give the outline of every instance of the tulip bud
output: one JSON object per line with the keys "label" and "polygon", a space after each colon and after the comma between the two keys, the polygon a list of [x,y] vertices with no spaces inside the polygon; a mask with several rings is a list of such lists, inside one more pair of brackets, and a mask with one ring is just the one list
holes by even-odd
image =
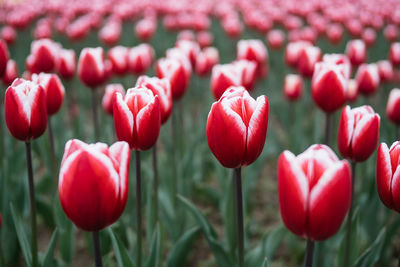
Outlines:
{"label": "tulip bud", "polygon": [[382,61],[378,61],[377,65],[378,67],[378,71],[380,79],[383,82],[389,82],[393,80],[394,78],[394,72],[392,64],[387,60],[380,60]]}
{"label": "tulip bud", "polygon": [[298,60],[297,68],[300,74],[306,77],[312,77],[314,70],[315,64],[320,61],[321,57],[321,52],[320,48],[313,46],[308,46],[304,48],[300,51],[300,52]]}
{"label": "tulip bud", "polygon": [[196,61],[196,66],[195,70],[198,75],[205,75],[209,73],[216,64],[218,64],[219,60],[219,53],[217,49],[213,47],[208,47],[204,49],[198,54]]}
{"label": "tulip bud", "polygon": [[298,41],[296,42],[292,42],[288,43],[285,49],[285,61],[287,65],[291,67],[295,67],[297,66],[300,54],[300,53],[305,47],[313,45],[311,43],[303,41]]}
{"label": "tulip bud", "polygon": [[1,29],[0,38],[6,41],[7,44],[11,45],[15,42],[17,37],[17,33],[15,29],[11,26],[7,25]]}
{"label": "tulip bud", "polygon": [[144,87],[135,87],[128,90],[125,96],[117,92],[114,102],[113,113],[116,132],[119,140],[128,142],[131,149],[138,150],[147,150],[153,146],[156,142],[159,134],[161,122],[161,117],[159,97],[154,95],[151,90]]}
{"label": "tulip bud", "polygon": [[58,58],[58,48],[56,44],[50,39],[41,39],[32,42],[31,47],[31,53],[27,60],[27,65],[29,66],[29,70],[33,73],[48,72],[52,72],[56,66]]}
{"label": "tulip bud", "polygon": [[357,100],[358,96],[358,87],[357,83],[354,79],[350,79],[348,82],[347,91],[347,95],[346,97],[348,102],[355,102]]}
{"label": "tulip bud", "polygon": [[32,81],[40,85],[44,89],[46,97],[47,113],[49,116],[53,115],[58,112],[62,105],[64,99],[65,91],[64,87],[61,82],[59,78],[56,74],[51,74],[41,73],[38,75],[33,73]]}
{"label": "tulip bud", "polygon": [[241,78],[242,78],[240,74],[239,69],[232,64],[225,64],[223,65],[218,65],[214,66],[212,70],[211,81],[211,90],[213,94],[215,99],[218,100],[228,88],[232,86],[236,86],[240,85],[242,81]]}
{"label": "tulip bud", "polygon": [[208,31],[202,31],[198,33],[196,37],[197,41],[201,48],[203,48],[211,46],[213,43],[213,39],[214,39],[212,34]]}
{"label": "tulip bud", "polygon": [[342,156],[357,162],[362,162],[369,158],[375,150],[379,140],[380,116],[369,106],[363,106],[352,109],[347,105],[342,111],[338,129],[338,148]]}
{"label": "tulip bud", "polygon": [[378,194],[380,198],[384,205],[393,210],[400,212],[400,192],[398,191],[400,188],[398,182],[398,173],[400,145],[398,140],[391,145],[390,150],[386,143],[381,143],[378,149],[377,155],[376,172],[376,181]]}
{"label": "tulip bud", "polygon": [[391,42],[393,42],[397,40],[398,36],[398,29],[396,25],[392,24],[388,24],[384,29],[384,35],[387,40]]}
{"label": "tulip bud", "polygon": [[74,139],[67,142],[65,148],[64,155],[61,163],[58,188],[60,202],[63,209],[69,219],[78,227],[86,231],[99,231],[112,224],[120,217],[127,203],[129,186],[129,172],[130,152],[128,144],[124,142],[117,142],[109,147],[105,143],[87,144],[79,140]]}
{"label": "tulip bud", "polygon": [[156,71],[157,77],[162,78],[167,78],[170,82],[173,100],[179,100],[184,94],[186,90],[189,83],[189,79],[186,72],[184,67],[181,62],[177,59],[173,58],[163,58],[158,60],[156,66]]}
{"label": "tulip bud", "polygon": [[136,87],[143,87],[148,89],[152,91],[155,96],[158,96],[160,104],[161,120],[161,124],[163,124],[167,121],[171,114],[172,110],[173,103],[172,98],[172,94],[170,82],[167,78],[160,79],[156,77],[140,76],[136,83]]}
{"label": "tulip bud", "polygon": [[388,57],[391,62],[394,66],[399,66],[400,64],[400,42],[395,42],[397,43],[392,43],[389,49],[389,53]]}
{"label": "tulip bud", "polygon": [[362,64],[358,69],[356,76],[356,80],[358,85],[358,89],[360,93],[367,95],[368,95],[372,94],[376,92],[379,86],[380,80],[379,75],[378,68],[376,64]]}
{"label": "tulip bud", "polygon": [[357,66],[365,62],[366,60],[366,46],[364,42],[365,41],[360,40],[356,39],[358,40],[351,40],[347,43],[346,48],[346,54],[350,60],[351,64],[355,66]]}
{"label": "tulip bud", "polygon": [[285,40],[285,36],[282,30],[271,30],[267,35],[267,42],[271,48],[275,50],[279,50],[282,46]]}
{"label": "tulip bud", "polygon": [[6,69],[4,74],[2,78],[3,83],[7,86],[11,85],[12,82],[19,76],[18,71],[18,67],[15,61],[11,59],[9,60],[8,60]]}
{"label": "tulip bud", "polygon": [[128,70],[129,68],[128,61],[129,49],[125,47],[121,46],[117,46],[112,48],[108,51],[108,59],[110,60],[112,67],[112,72],[115,74],[121,75],[125,74]]}
{"label": "tulip bud", "polygon": [[363,32],[362,34],[362,38],[368,47],[374,44],[376,40],[376,33],[374,29],[370,28],[366,28]]}
{"label": "tulip bud", "polygon": [[151,39],[153,37],[157,27],[156,21],[152,19],[149,19],[145,18],[141,20],[135,25],[135,33],[138,38],[143,41],[147,41]]}
{"label": "tulip bud", "polygon": [[6,71],[7,65],[7,63],[9,59],[9,53],[6,42],[4,40],[0,39],[0,77],[2,77],[3,76],[5,71]]}
{"label": "tulip bud", "polygon": [[342,69],[342,73],[346,79],[350,79],[351,73],[351,64],[347,56],[343,54],[325,54],[322,59],[323,62],[332,63],[330,64],[340,65]]}
{"label": "tulip bud", "polygon": [[33,82],[22,79],[16,79],[6,91],[5,98],[5,120],[10,133],[17,139],[23,141],[29,141],[38,138],[45,132],[47,124],[46,99],[45,92],[41,86]]}
{"label": "tulip bud", "polygon": [[292,74],[288,74],[285,76],[283,92],[285,97],[290,101],[296,101],[301,98],[302,94],[303,94],[304,88],[303,81],[300,75]]}
{"label": "tulip bud", "polygon": [[122,23],[117,19],[112,19],[107,22],[99,32],[98,35],[101,42],[107,45],[115,45],[119,40],[121,36],[122,27]]}
{"label": "tulip bud", "polygon": [[189,59],[192,66],[195,66],[197,57],[200,52],[200,48],[197,42],[186,40],[178,40],[175,46],[181,50],[186,56]]}
{"label": "tulip bud", "polygon": [[85,48],[81,51],[78,63],[78,73],[79,77],[84,84],[89,87],[94,89],[96,87],[102,84],[105,80],[105,73],[104,54],[104,50],[100,47],[95,48]]}
{"label": "tulip bud", "polygon": [[120,84],[108,84],[105,88],[105,93],[102,99],[102,104],[103,108],[108,114],[113,115],[113,105],[115,100],[115,96],[117,92],[121,93],[121,94],[124,98],[125,94],[125,90],[124,87]]}
{"label": "tulip bud", "polygon": [[393,89],[392,89],[389,95],[387,104],[386,109],[386,113],[388,117],[391,121],[397,125],[399,125],[400,123],[400,89],[396,88],[395,88]]}
{"label": "tulip bud", "polygon": [[335,23],[327,26],[326,32],[328,40],[332,43],[334,44],[338,44],[342,40],[343,34],[343,27],[339,24]]}
{"label": "tulip bud", "polygon": [[232,63],[233,66],[236,67],[238,74],[239,72],[240,80],[240,85],[244,86],[249,92],[253,90],[254,89],[254,85],[256,81],[257,75],[257,65],[254,61],[244,60],[237,60]]}
{"label": "tulip bud", "polygon": [[348,81],[343,74],[344,73],[343,68],[344,65],[337,65],[325,62],[318,62],[315,66],[311,87],[313,100],[323,111],[327,113],[331,113],[335,111],[345,104],[346,100],[346,93],[347,89]]}
{"label": "tulip bud", "polygon": [[284,224],[290,231],[296,235],[318,241],[323,241],[334,235],[339,229],[351,205],[352,191],[351,171],[348,162],[344,160],[340,161],[335,154],[328,146],[322,145],[313,145],[304,152],[297,156],[286,150],[280,156],[278,162],[278,186],[280,211]]}
{"label": "tulip bud", "polygon": [[136,75],[144,73],[150,68],[153,62],[154,58],[154,51],[152,47],[150,45],[146,44],[142,44],[132,48],[129,50],[128,61],[129,68],[132,73]]}
{"label": "tulip bud", "polygon": [[56,65],[57,72],[62,78],[66,79],[70,79],[75,75],[76,63],[76,58],[75,51],[71,49],[70,50],[66,49],[60,49],[59,52],[58,64]]}
{"label": "tulip bud", "polygon": [[257,73],[258,77],[265,77],[268,72],[268,53],[267,49],[263,43],[259,40],[240,40],[237,44],[237,59],[245,59],[251,61],[255,61],[257,64]]}
{"label": "tulip bud", "polygon": [[269,105],[268,100],[266,96],[260,96],[255,101],[243,87],[232,87],[226,90],[226,91],[218,101],[213,103],[210,112],[208,116],[206,129],[208,144],[213,154],[224,167],[229,168],[235,168],[248,165],[255,161],[261,153],[264,145],[267,132]]}

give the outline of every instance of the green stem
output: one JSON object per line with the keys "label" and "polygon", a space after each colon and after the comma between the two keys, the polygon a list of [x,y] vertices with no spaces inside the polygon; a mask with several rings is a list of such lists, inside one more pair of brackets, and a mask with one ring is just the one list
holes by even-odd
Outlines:
{"label": "green stem", "polygon": [[243,216],[243,209],[242,188],[241,167],[235,169],[235,181],[236,201],[236,205],[237,211],[236,215],[237,223],[238,245],[238,267],[243,267],[244,265],[244,237]]}
{"label": "green stem", "polygon": [[53,177],[52,181],[57,181],[57,168],[55,150],[54,139],[52,127],[51,121],[51,117],[49,115],[48,117],[48,130],[49,138],[51,153],[51,161],[52,167]]}
{"label": "green stem", "polygon": [[172,199],[173,207],[176,208],[176,204],[177,186],[177,174],[178,176],[177,169],[177,159],[176,161],[177,153],[177,140],[176,136],[177,132],[176,117],[176,110],[173,110],[172,115],[172,126],[171,130],[172,140],[172,172],[173,170],[172,177]]}
{"label": "green stem", "polygon": [[155,218],[154,222],[155,226],[158,221],[158,173],[157,154],[157,143],[156,143],[153,148],[152,154],[153,160],[153,172],[154,176],[153,185],[153,192],[154,210]]}
{"label": "green stem", "polygon": [[331,146],[331,136],[332,130],[333,118],[333,114],[331,113],[326,113],[326,117],[325,134],[325,143],[327,146]]}
{"label": "green stem", "polygon": [[142,257],[142,220],[141,199],[141,170],[140,155],[140,151],[136,150],[135,152],[136,172],[136,202],[137,224],[137,248],[136,263],[136,267],[141,267]]}
{"label": "green stem", "polygon": [[95,231],[97,232],[92,232],[92,238],[94,254],[95,262],[95,266],[98,267],[102,267],[102,260],[100,247],[99,232]]}
{"label": "green stem", "polygon": [[95,141],[98,141],[99,139],[99,128],[97,110],[97,90],[94,88],[92,88],[92,111],[94,131],[94,135]]}
{"label": "green stem", "polygon": [[30,196],[31,214],[31,245],[32,263],[33,267],[37,267],[38,265],[37,239],[37,232],[36,227],[37,229],[36,216],[36,210],[35,199],[34,184],[33,173],[32,164],[31,149],[30,142],[26,142],[26,154],[27,164],[28,174],[29,192]]}
{"label": "green stem", "polygon": [[354,196],[355,188],[354,190],[355,184],[355,178],[356,162],[352,161],[351,165],[352,171],[352,188],[351,203],[350,208],[347,219],[346,234],[346,241],[345,256],[344,260],[345,266],[350,266],[350,251],[351,245],[352,229],[351,225],[353,213],[353,206]]}
{"label": "green stem", "polygon": [[313,262],[314,246],[314,241],[310,240],[312,239],[307,239],[306,251],[305,266],[306,267],[311,267],[313,266]]}

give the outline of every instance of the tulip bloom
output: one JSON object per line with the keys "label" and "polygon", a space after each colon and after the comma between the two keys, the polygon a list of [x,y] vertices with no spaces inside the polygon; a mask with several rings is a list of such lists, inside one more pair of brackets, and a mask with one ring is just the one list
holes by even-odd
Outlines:
{"label": "tulip bloom", "polygon": [[203,48],[211,46],[213,43],[214,38],[213,37],[212,33],[211,33],[207,31],[202,31],[198,33],[197,34],[196,39],[201,48]]}
{"label": "tulip bloom", "polygon": [[144,87],[152,91],[154,95],[159,97],[160,104],[161,120],[161,124],[164,124],[169,118],[171,114],[173,105],[171,88],[169,80],[165,78],[161,79],[156,77],[140,76],[136,83],[136,87]]}
{"label": "tulip bloom", "polygon": [[46,100],[46,95],[44,89],[39,85],[33,82],[20,79],[16,79],[6,91],[5,98],[5,121],[10,132],[16,139],[28,142],[41,136],[45,132],[47,123]]}
{"label": "tulip bloom", "polygon": [[128,61],[129,49],[125,47],[121,46],[117,46],[112,48],[108,51],[108,59],[110,60],[112,67],[112,71],[114,74],[121,75],[125,74],[128,70],[129,68]]}
{"label": "tulip bloom", "polygon": [[389,95],[387,104],[386,109],[386,114],[387,116],[390,120],[391,121],[397,125],[399,125],[400,123],[400,89],[396,88],[395,88],[391,90]]}
{"label": "tulip bloom", "polygon": [[393,24],[388,24],[384,29],[384,35],[385,37],[388,41],[393,42],[397,40],[399,34],[397,26]]}
{"label": "tulip bloom", "polygon": [[321,57],[321,49],[315,46],[307,46],[300,51],[297,66],[297,68],[300,74],[306,77],[312,77],[314,70],[315,64],[320,61]]}
{"label": "tulip bloom", "polygon": [[4,40],[5,40],[7,44],[11,45],[16,41],[17,37],[17,33],[15,29],[12,26],[6,25],[1,29],[0,38]]}
{"label": "tulip bloom", "polygon": [[59,52],[58,64],[56,65],[57,73],[64,79],[70,79],[75,75],[76,63],[76,58],[75,51],[71,49],[70,50],[66,49],[60,49]]}
{"label": "tulip bloom", "polygon": [[352,109],[347,105],[342,111],[338,129],[338,148],[342,156],[356,162],[362,162],[368,159],[376,149],[379,139],[380,117],[370,106],[363,106]]}
{"label": "tulip bloom", "polygon": [[145,41],[150,40],[153,36],[156,30],[157,26],[157,20],[145,18],[141,20],[135,25],[135,33],[138,38],[143,41]]}
{"label": "tulip bloom", "polygon": [[144,73],[148,70],[153,62],[154,58],[154,51],[152,47],[150,45],[146,44],[142,44],[132,48],[129,50],[128,59],[129,70],[135,75]]}
{"label": "tulip bloom", "polygon": [[378,67],[378,71],[380,79],[383,82],[389,82],[393,80],[394,78],[394,72],[393,67],[390,61],[386,60],[380,60],[382,61],[378,61],[377,65]]}
{"label": "tulip bloom", "polygon": [[378,194],[380,198],[384,205],[390,209],[400,212],[400,189],[399,184],[398,173],[400,145],[398,140],[391,145],[390,150],[386,143],[381,143],[378,149],[377,155],[376,172],[376,181]]}
{"label": "tulip bloom", "polygon": [[122,28],[122,22],[117,19],[112,18],[108,21],[107,22],[98,33],[98,36],[101,42],[107,45],[115,45],[119,40],[121,36]]}
{"label": "tulip bloom", "polygon": [[347,43],[346,48],[346,54],[350,60],[351,64],[355,66],[357,66],[365,62],[366,60],[366,46],[364,41],[358,39],[356,40],[351,40]]}
{"label": "tulip bloom", "polygon": [[338,231],[351,205],[352,191],[351,171],[348,162],[344,160],[340,161],[335,154],[328,146],[322,145],[313,145],[296,157],[291,152],[286,150],[280,155],[278,163],[278,186],[280,211],[284,224],[290,231],[296,235],[317,241],[326,240]]}
{"label": "tulip bloom", "polygon": [[291,67],[295,67],[297,66],[300,54],[300,52],[306,47],[311,46],[313,45],[309,42],[301,41],[295,41],[297,42],[292,42],[288,43],[285,49],[285,61],[287,65]]}
{"label": "tulip bloom", "polygon": [[267,42],[272,49],[277,50],[281,48],[285,40],[285,36],[282,30],[271,30],[267,35]]}
{"label": "tulip bloom", "polygon": [[260,96],[255,101],[243,87],[236,87],[232,86],[226,91],[219,100],[212,105],[207,121],[207,136],[208,144],[213,154],[224,167],[229,168],[236,168],[248,165],[255,161],[263,150],[267,131],[269,106],[267,96]]}
{"label": "tulip bloom", "polygon": [[27,59],[27,65],[31,73],[50,72],[56,67],[58,58],[58,53],[59,47],[50,39],[41,39],[32,42],[30,54]]}
{"label": "tulip bloom", "polygon": [[300,75],[292,74],[287,74],[285,77],[283,91],[285,97],[290,101],[297,101],[302,96],[304,89],[303,81]]}
{"label": "tulip bloom", "polygon": [[377,65],[375,64],[362,64],[357,71],[356,78],[357,83],[359,92],[363,94],[368,95],[375,93],[378,89],[380,81],[380,79]]}
{"label": "tulip bloom", "polygon": [[347,86],[348,81],[343,74],[343,70],[342,65],[337,65],[325,62],[321,62],[316,64],[312,80],[312,96],[315,103],[326,113],[330,113],[335,111],[345,104],[346,100],[346,96]]}
{"label": "tulip bloom", "polygon": [[183,97],[189,83],[190,75],[188,78],[187,72],[184,66],[178,59],[172,58],[162,58],[157,61],[156,67],[156,71],[157,77],[162,78],[167,78],[170,82],[173,100],[178,100]]}
{"label": "tulip bloom", "polygon": [[128,196],[129,182],[128,178],[129,174],[130,151],[127,142],[117,142],[109,147],[105,143],[87,144],[79,140],[74,139],[68,141],[66,144],[63,158],[61,163],[58,186],[60,203],[64,211],[70,220],[78,227],[86,231],[97,232],[114,223],[121,215],[126,205]]}
{"label": "tulip bloom", "polygon": [[123,96],[125,95],[125,91],[124,87],[120,84],[108,84],[105,88],[105,93],[102,99],[102,104],[103,108],[109,115],[113,115],[113,105],[115,100],[115,96],[117,92],[121,93],[122,97]]}
{"label": "tulip bloom", "polygon": [[176,47],[180,49],[187,57],[190,61],[190,62],[193,67],[196,65],[196,61],[197,57],[200,52],[200,48],[197,42],[186,40],[178,40],[175,46]]}
{"label": "tulip bloom", "polygon": [[357,83],[354,79],[350,79],[348,82],[347,89],[347,96],[346,94],[347,101],[351,102],[355,102],[357,100],[358,96],[358,87]]}
{"label": "tulip bloom", "polygon": [[236,86],[240,85],[242,81],[237,68],[231,64],[226,64],[222,65],[218,65],[214,66],[212,70],[211,81],[211,90],[213,94],[215,99],[218,100],[228,88],[232,86]]}
{"label": "tulip bloom", "polygon": [[41,74],[32,74],[32,81],[40,85],[44,89],[46,96],[47,113],[49,116],[53,115],[59,111],[62,105],[64,99],[65,91],[64,87],[61,82],[58,76],[55,74],[39,73]]}
{"label": "tulip bloom", "polygon": [[219,60],[219,54],[217,49],[213,47],[208,47],[204,49],[197,55],[195,70],[198,75],[204,75],[209,73],[216,64],[218,64]]}
{"label": "tulip bloom", "polygon": [[327,26],[326,33],[328,40],[333,44],[338,44],[342,40],[343,34],[343,28],[341,25],[341,24],[334,23]]}
{"label": "tulip bloom", "polygon": [[125,96],[117,92],[114,103],[113,112],[116,133],[119,140],[128,142],[131,149],[138,150],[147,150],[153,146],[156,142],[159,134],[161,121],[159,97],[154,95],[152,91],[144,87],[135,87],[128,90]]}
{"label": "tulip bloom", "polygon": [[231,63],[236,68],[238,73],[239,73],[240,79],[240,85],[244,86],[249,92],[252,91],[257,78],[257,65],[254,61],[244,60],[238,60]]}
{"label": "tulip bloom", "polygon": [[7,86],[11,85],[12,82],[19,76],[18,67],[15,61],[11,59],[9,60],[8,60],[5,72],[2,78],[3,83]]}
{"label": "tulip bloom", "polygon": [[7,63],[9,59],[10,58],[9,53],[6,42],[4,40],[0,40],[0,77],[2,77],[3,76],[5,71],[6,71],[7,65]]}
{"label": "tulip bloom", "polygon": [[258,77],[265,77],[268,72],[268,53],[267,49],[263,43],[259,40],[240,40],[237,44],[237,60],[245,59],[251,61],[255,61],[257,64],[257,73]]}
{"label": "tulip bloom", "polygon": [[81,51],[78,63],[78,73],[79,77],[84,84],[93,90],[104,82],[105,78],[104,52],[100,46],[96,48],[85,48]]}
{"label": "tulip bloom", "polygon": [[393,43],[390,45],[388,58],[394,66],[399,66],[400,64],[400,42],[395,42],[397,43]]}

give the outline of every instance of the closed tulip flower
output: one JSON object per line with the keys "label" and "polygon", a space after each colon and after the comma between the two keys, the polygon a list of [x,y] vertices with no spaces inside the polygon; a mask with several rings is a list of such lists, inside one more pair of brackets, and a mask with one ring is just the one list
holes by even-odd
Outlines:
{"label": "closed tulip flower", "polygon": [[12,45],[16,41],[17,37],[17,33],[15,29],[11,26],[7,25],[1,29],[0,38],[6,41],[7,44]]}
{"label": "closed tulip flower", "polygon": [[62,105],[64,99],[65,91],[64,87],[59,78],[56,74],[39,73],[41,74],[33,74],[32,81],[40,85],[44,89],[46,96],[47,113],[49,116],[53,115],[59,111]]}
{"label": "closed tulip flower", "polygon": [[119,40],[121,36],[122,28],[122,24],[118,19],[114,19],[112,18],[105,24],[99,32],[98,35],[101,42],[107,45],[115,45]]}
{"label": "closed tulip flower", "polygon": [[64,79],[70,79],[75,76],[76,62],[76,58],[75,51],[71,49],[61,49],[59,52],[58,64],[56,65],[57,73]]}
{"label": "closed tulip flower", "polygon": [[397,40],[399,34],[397,26],[393,24],[388,24],[384,29],[384,35],[385,37],[388,41],[393,42]]}
{"label": "closed tulip flower", "polygon": [[257,65],[254,61],[244,60],[238,60],[231,63],[236,68],[238,73],[239,73],[240,79],[240,85],[244,86],[249,92],[253,90],[254,89],[254,85],[256,81],[257,77]]}
{"label": "closed tulip flower", "polygon": [[116,93],[119,92],[123,96],[125,95],[125,91],[124,87],[120,84],[109,84],[105,87],[105,91],[104,95],[102,99],[102,104],[103,108],[109,115],[113,115],[113,106],[115,98]]}
{"label": "closed tulip flower", "polygon": [[366,44],[367,46],[371,46],[375,43],[376,39],[376,33],[374,29],[370,28],[366,28],[363,32],[362,34],[362,38]]}
{"label": "closed tulip flower", "polygon": [[350,60],[351,64],[355,66],[357,66],[365,62],[366,60],[366,46],[364,41],[360,40],[356,39],[358,40],[351,40],[347,43],[346,48],[346,54]]}
{"label": "closed tulip flower", "polygon": [[121,93],[116,93],[113,110],[114,122],[117,136],[119,140],[128,142],[131,149],[138,150],[147,150],[153,146],[156,142],[159,134],[161,122],[161,117],[159,97],[154,95],[151,90],[144,87],[135,87],[128,90],[124,98]]}
{"label": "closed tulip flower", "polygon": [[376,172],[376,181],[378,194],[382,202],[390,209],[400,212],[400,189],[399,185],[398,172],[400,149],[400,141],[395,141],[389,149],[386,143],[381,143],[378,149],[377,155]]}
{"label": "closed tulip flower", "polygon": [[27,65],[29,66],[29,70],[33,73],[48,72],[52,72],[56,66],[58,58],[58,46],[50,39],[41,39],[32,42],[31,47],[31,51],[29,56],[27,59]]}
{"label": "closed tulip flower", "polygon": [[136,83],[136,87],[144,87],[152,91],[154,95],[159,97],[161,117],[161,124],[163,124],[167,121],[171,114],[173,105],[171,88],[169,80],[165,78],[161,79],[156,77],[140,76]]}
{"label": "closed tulip flower", "polygon": [[238,68],[231,64],[226,64],[222,65],[218,65],[214,66],[212,70],[211,81],[211,90],[213,94],[215,99],[218,100],[228,88],[232,86],[236,86],[240,85],[242,81],[240,73],[238,72]]}
{"label": "closed tulip flower", "polygon": [[197,57],[200,52],[200,47],[198,43],[193,41],[187,40],[178,40],[175,46],[181,50],[187,57],[189,59],[192,66],[193,68],[196,64],[196,61]]}
{"label": "closed tulip flower", "polygon": [[356,80],[358,85],[358,89],[360,93],[367,95],[369,95],[375,93],[378,89],[380,81],[380,79],[377,65],[375,64],[362,64],[359,68],[356,75]]}
{"label": "closed tulip flower", "polygon": [[314,70],[315,64],[320,61],[321,57],[321,49],[315,46],[308,46],[304,48],[300,51],[300,52],[298,60],[297,68],[300,74],[306,77],[312,77]]}
{"label": "closed tulip flower", "polygon": [[5,41],[1,39],[0,42],[0,77],[2,77],[3,76],[5,71],[6,71],[7,65],[7,63],[9,59],[9,53],[6,42]]}
{"label": "closed tulip flower", "polygon": [[47,123],[46,100],[45,90],[39,85],[33,82],[21,79],[16,79],[6,91],[5,98],[5,121],[10,132],[16,139],[28,142],[41,136],[45,132]]}
{"label": "closed tulip flower", "polygon": [[299,60],[300,53],[305,47],[313,45],[311,43],[304,41],[298,41],[296,42],[292,42],[288,43],[285,49],[285,61],[288,66],[292,67],[296,67],[298,63],[298,58]]}
{"label": "closed tulip flower", "polygon": [[363,106],[352,109],[348,106],[344,107],[341,114],[338,130],[338,148],[342,156],[356,162],[362,162],[368,159],[376,149],[379,139],[380,117],[370,106]]}
{"label": "closed tulip flower", "polygon": [[84,84],[92,89],[94,89],[103,83],[105,79],[104,51],[100,46],[96,48],[85,48],[81,51],[78,63],[78,73],[79,77]]}
{"label": "closed tulip flower", "polygon": [[285,76],[283,92],[285,97],[290,101],[296,101],[301,98],[302,94],[303,94],[304,88],[303,81],[300,75],[292,74],[288,74]]}
{"label": "closed tulip flower", "polygon": [[268,53],[267,49],[263,43],[259,40],[240,40],[237,44],[237,59],[239,60],[244,59],[257,62],[257,73],[258,77],[265,77],[268,72]]}
{"label": "closed tulip flower", "polygon": [[198,33],[197,32],[196,39],[201,48],[205,48],[211,46],[213,43],[214,38],[211,32],[207,31],[202,31]]}
{"label": "closed tulip flower", "polygon": [[380,79],[383,82],[389,82],[393,80],[394,78],[394,72],[393,67],[390,61],[386,60],[380,60],[382,61],[378,61],[377,65],[378,67],[378,71]]}
{"label": "closed tulip flower", "polygon": [[343,28],[341,25],[341,24],[334,23],[327,26],[326,33],[328,40],[333,44],[338,44],[342,40],[343,34]]}
{"label": "closed tulip flower", "polygon": [[219,54],[217,49],[213,47],[208,47],[204,49],[197,55],[195,70],[198,75],[204,75],[209,74],[212,69],[219,61]]}
{"label": "closed tulip flower", "polygon": [[19,76],[18,67],[15,61],[11,59],[9,60],[8,60],[6,69],[4,74],[2,78],[3,83],[7,86],[11,85],[12,82]]}
{"label": "closed tulip flower", "polygon": [[226,91],[218,101],[213,104],[208,116],[206,129],[208,144],[213,154],[224,167],[229,168],[236,168],[248,165],[255,161],[262,151],[266,138],[268,122],[269,104],[266,96],[260,96],[255,101],[243,87],[232,87]]}
{"label": "closed tulip flower", "polygon": [[271,48],[275,50],[279,50],[282,47],[285,40],[285,36],[283,32],[283,31],[276,29],[275,30],[271,30],[267,35],[267,42]]}
{"label": "closed tulip flower", "polygon": [[126,205],[128,197],[129,182],[128,177],[129,173],[130,151],[127,142],[117,142],[109,147],[105,143],[87,144],[79,140],[73,139],[66,143],[64,154],[60,168],[58,188],[60,202],[63,209],[69,219],[78,227],[86,231],[99,231],[112,224],[120,217]]}
{"label": "closed tulip flower", "polygon": [[339,229],[351,205],[352,188],[351,171],[348,162],[344,160],[340,161],[335,154],[328,146],[322,145],[313,145],[296,157],[294,154],[286,150],[280,156],[278,162],[278,187],[280,212],[285,225],[293,234],[316,241],[323,241],[334,235]]}
{"label": "closed tulip flower", "polygon": [[343,65],[337,65],[325,62],[320,62],[315,65],[311,88],[313,100],[324,112],[330,113],[335,111],[345,104],[346,100],[346,96],[348,81],[345,77],[343,73]]}
{"label": "closed tulip flower", "polygon": [[150,45],[146,44],[142,44],[132,48],[129,50],[128,61],[129,69],[132,73],[136,75],[141,74],[147,71],[151,66],[153,62],[154,58],[154,51],[152,47]]}
{"label": "closed tulip flower", "polygon": [[346,79],[350,79],[351,73],[351,64],[347,56],[343,54],[325,54],[322,59],[323,62],[325,62],[341,66],[343,75]]}
{"label": "closed tulip flower", "polygon": [[178,100],[183,97],[186,91],[187,87],[189,83],[189,78],[186,71],[184,66],[178,59],[172,58],[163,58],[158,60],[156,66],[156,71],[157,77],[162,78],[167,78],[170,82],[173,100]]}
{"label": "closed tulip flower", "polygon": [[151,39],[153,37],[157,27],[157,22],[153,19],[148,19],[147,18],[140,20],[135,26],[135,34],[139,39],[143,41],[147,41]]}
{"label": "closed tulip flower", "polygon": [[354,79],[350,79],[348,82],[347,91],[347,95],[346,97],[348,102],[355,102],[357,100],[358,96],[358,87],[357,83]]}
{"label": "closed tulip flower", "polygon": [[129,49],[126,47],[121,46],[117,46],[112,48],[108,51],[108,59],[110,60],[112,67],[112,71],[114,74],[121,75],[125,74],[129,69],[128,60],[129,53]]}
{"label": "closed tulip flower", "polygon": [[392,43],[389,49],[389,53],[388,58],[394,66],[399,66],[400,64],[400,42],[395,42],[397,43]]}
{"label": "closed tulip flower", "polygon": [[399,125],[400,123],[400,89],[396,88],[395,88],[391,90],[389,95],[387,104],[386,109],[386,114],[390,120],[391,121],[397,125]]}

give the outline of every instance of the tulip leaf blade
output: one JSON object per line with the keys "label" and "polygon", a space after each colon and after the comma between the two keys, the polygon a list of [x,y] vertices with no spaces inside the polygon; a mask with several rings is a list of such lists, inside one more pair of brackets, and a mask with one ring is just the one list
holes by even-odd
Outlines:
{"label": "tulip leaf blade", "polygon": [[382,250],[386,233],[386,227],[384,227],[379,233],[377,237],[373,243],[366,249],[356,261],[353,267],[361,267],[374,266],[377,261],[379,260]]}
{"label": "tulip leaf blade", "polygon": [[56,266],[54,258],[54,251],[57,238],[58,234],[58,229],[56,228],[53,233],[46,252],[44,256],[43,263],[42,267],[51,267]]}
{"label": "tulip leaf blade", "polygon": [[14,224],[17,235],[18,240],[21,247],[22,253],[26,262],[28,267],[32,267],[32,256],[29,243],[25,232],[21,223],[20,219],[16,214],[12,203],[10,203],[10,209]]}
{"label": "tulip leaf blade", "polygon": [[118,266],[119,267],[134,267],[134,265],[125,248],[117,238],[110,227],[109,226],[106,230],[108,233],[110,237],[113,247]]}
{"label": "tulip leaf blade", "polygon": [[186,232],[183,235],[177,242],[172,249],[168,256],[167,261],[167,267],[184,266],[186,265],[186,259],[192,247],[196,237],[197,237],[201,229],[201,228],[197,226],[190,229]]}
{"label": "tulip leaf blade", "polygon": [[222,245],[218,240],[218,237],[215,230],[207,220],[203,214],[194,206],[194,204],[184,197],[178,194],[178,199],[183,203],[186,208],[190,211],[201,228],[204,235],[207,241],[208,245],[214,256],[216,260],[218,266],[223,267],[228,267],[233,266],[231,259],[226,251]]}
{"label": "tulip leaf blade", "polygon": [[[350,242],[351,240],[351,245],[349,248],[349,262],[350,266],[355,262],[357,258],[358,246],[358,242],[357,238],[359,229],[360,210],[357,206],[354,210],[351,222],[351,226],[352,232]],[[345,257],[347,246],[347,230],[348,218],[347,216],[344,222],[344,234],[342,240],[340,244],[338,256],[338,266],[344,266],[345,264]]]}
{"label": "tulip leaf blade", "polygon": [[160,246],[161,241],[160,240],[160,227],[158,223],[152,237],[151,245],[150,254],[148,258],[145,266],[148,267],[157,267],[159,266]]}
{"label": "tulip leaf blade", "polygon": [[268,267],[269,266],[268,259],[269,258],[265,258],[265,259],[261,267]]}

